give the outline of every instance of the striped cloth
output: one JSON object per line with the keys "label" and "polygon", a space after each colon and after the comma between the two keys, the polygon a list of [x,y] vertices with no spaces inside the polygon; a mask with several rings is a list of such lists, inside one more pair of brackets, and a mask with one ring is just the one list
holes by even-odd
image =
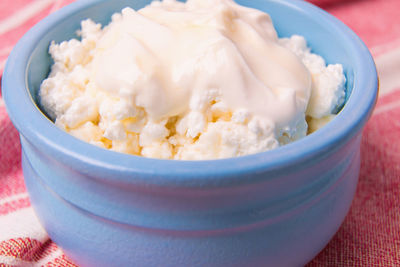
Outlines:
{"label": "striped cloth", "polygon": [[[355,198],[349,214],[338,232],[327,246],[308,266],[400,266],[400,91],[400,21],[399,17],[400,0],[314,0],[313,2],[337,17],[351,27],[366,43],[371,50],[376,62],[380,78],[380,94],[377,106],[365,130],[362,145],[362,162],[360,178]],[[49,238],[39,223],[31,207],[24,183],[20,162],[20,146],[17,132],[7,116],[3,102],[0,95],[0,266],[75,266]],[[33,25],[45,16],[74,0],[16,0],[10,1],[0,0],[0,73],[2,73],[7,56],[18,39]]]}

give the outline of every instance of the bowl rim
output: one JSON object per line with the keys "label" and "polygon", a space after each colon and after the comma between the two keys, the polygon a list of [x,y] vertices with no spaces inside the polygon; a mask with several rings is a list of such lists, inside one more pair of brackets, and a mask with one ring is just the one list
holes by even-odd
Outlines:
{"label": "bowl rim", "polygon": [[298,0],[262,0],[313,13],[315,19],[326,21],[326,26],[341,34],[340,38],[347,40],[347,47],[354,59],[354,82],[352,92],[341,112],[326,126],[311,134],[297,141],[273,150],[239,157],[222,159],[194,161],[184,160],[168,160],[149,158],[120,153],[100,148],[75,138],[57,127],[40,111],[29,92],[27,78],[31,55],[40,39],[47,31],[70,15],[80,10],[107,0],[87,0],[75,2],[46,17],[27,32],[14,48],[7,61],[3,76],[2,87],[2,93],[9,116],[23,138],[41,149],[51,157],[55,158],[88,176],[116,182],[167,185],[178,185],[191,184],[201,185],[213,183],[249,182],[252,177],[242,178],[246,174],[280,170],[288,168],[295,169],[312,163],[312,159],[326,155],[335,151],[362,129],[371,114],[376,102],[378,82],[375,64],[368,49],[358,36],[344,24],[334,17],[321,9],[307,2]]}

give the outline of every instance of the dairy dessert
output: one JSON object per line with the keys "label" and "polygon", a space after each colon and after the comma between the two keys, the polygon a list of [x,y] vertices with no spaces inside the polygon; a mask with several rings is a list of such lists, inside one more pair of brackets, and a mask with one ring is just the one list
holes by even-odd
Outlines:
{"label": "dairy dessert", "polygon": [[172,0],[154,2],[137,12],[128,7],[113,15],[110,23],[103,28],[89,19],[81,22],[80,40],[74,39],[57,44],[53,42],[50,46],[49,51],[54,61],[49,77],[42,83],[39,94],[42,107],[55,124],[74,136],[92,144],[115,151],[148,157],[193,160],[225,158],[239,156],[266,151],[302,138],[331,119],[344,102],[344,91],[345,79],[341,64],[327,65],[321,56],[311,53],[304,38],[298,35],[279,39],[269,15],[257,10],[240,6],[230,0],[189,0],[185,3]]}

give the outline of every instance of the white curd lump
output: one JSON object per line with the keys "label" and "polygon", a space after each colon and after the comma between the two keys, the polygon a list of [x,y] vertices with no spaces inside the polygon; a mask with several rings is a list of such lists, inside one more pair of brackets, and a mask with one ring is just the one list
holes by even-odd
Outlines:
{"label": "white curd lump", "polygon": [[58,126],[74,136],[97,146],[120,152],[153,158],[195,160],[226,158],[245,155],[269,150],[304,137],[307,133],[317,129],[334,117],[333,113],[343,104],[345,79],[341,64],[327,65],[322,57],[311,53],[303,37],[295,35],[290,38],[279,39],[269,15],[258,10],[239,6],[231,0],[189,0],[185,3],[169,0],[154,2],[139,11],[127,8],[113,15],[110,23],[103,28],[89,19],[81,22],[80,40],[74,39],[57,44],[53,42],[50,46],[49,51],[54,61],[49,77],[42,82],[39,95],[42,107]]}

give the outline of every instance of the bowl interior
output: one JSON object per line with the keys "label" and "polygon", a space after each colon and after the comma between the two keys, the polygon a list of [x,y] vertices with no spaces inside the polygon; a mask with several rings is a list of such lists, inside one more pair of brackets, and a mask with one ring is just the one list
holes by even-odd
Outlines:
{"label": "bowl interior", "polygon": [[53,41],[57,42],[77,38],[76,32],[80,27],[80,21],[89,18],[105,26],[110,21],[111,15],[127,6],[138,9],[148,4],[151,0],[82,0],[75,2],[51,15],[30,30],[13,49],[6,66],[3,78],[3,95],[12,121],[23,137],[44,153],[61,161],[72,168],[82,170],[96,177],[111,181],[122,181],[126,183],[137,183],[165,185],[190,184],[203,186],[205,182],[212,184],[216,181],[220,183],[241,183],[247,180],[241,176],[246,175],[249,181],[253,181],[253,173],[270,172],[301,169],[327,157],[339,149],[358,133],[365,124],[372,111],[377,95],[377,83],[376,70],[371,56],[367,48],[351,30],[327,13],[304,1],[298,0],[236,0],[239,4],[259,9],[270,14],[280,37],[287,37],[294,34],[304,35],[312,51],[324,57],[327,63],[339,63],[343,65],[347,80],[346,89],[346,104],[338,116],[330,123],[318,131],[297,141],[266,152],[239,157],[216,160],[194,161],[161,160],[134,156],[102,149],[79,140],[64,132],[44,117],[38,108],[38,93],[41,83],[48,75],[52,61],[48,53],[49,44]]}
{"label": "bowl interior", "polygon": [[[270,14],[280,37],[286,37],[296,34],[304,36],[313,52],[319,54],[325,59],[327,63],[339,63],[343,65],[347,80],[346,89],[346,100],[350,96],[353,86],[353,76],[352,56],[346,48],[346,42],[335,31],[336,27],[326,27],[331,21],[322,21],[307,10],[300,9],[294,4],[289,2],[273,0],[272,1],[260,0],[237,0],[239,4],[259,9]],[[135,1],[125,0],[115,0],[111,1],[92,1],[93,3],[67,17],[60,20],[56,26],[52,27],[44,34],[31,55],[30,62],[27,69],[27,85],[34,101],[38,104],[38,93],[41,83],[48,75],[52,61],[48,53],[49,44],[53,41],[57,43],[74,38],[78,38],[76,32],[80,27],[80,21],[89,18],[103,25],[108,24],[113,13],[118,12],[125,7],[129,6],[135,9],[143,7],[151,1],[147,0]]]}

